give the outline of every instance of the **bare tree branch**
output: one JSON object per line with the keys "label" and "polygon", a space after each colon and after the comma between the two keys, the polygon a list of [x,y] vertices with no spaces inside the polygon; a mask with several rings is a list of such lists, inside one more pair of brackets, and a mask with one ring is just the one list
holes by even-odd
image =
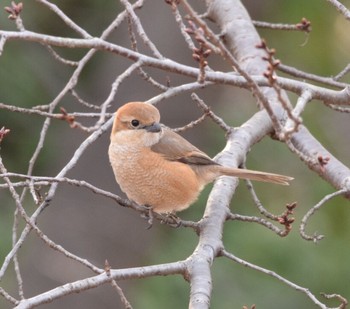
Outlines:
{"label": "bare tree branch", "polygon": [[350,20],[350,12],[343,4],[336,0],[327,0],[330,4],[334,6],[337,10],[339,12],[348,20]]}
{"label": "bare tree branch", "polygon": [[319,235],[315,233],[314,235],[310,236],[306,234],[305,229],[309,219],[313,216],[315,212],[319,210],[323,205],[331,199],[339,195],[342,195],[348,193],[349,189],[345,188],[332,193],[327,195],[318,203],[309,210],[304,216],[301,221],[300,228],[300,233],[302,237],[306,240],[310,240],[316,243],[325,237],[323,236],[325,235]]}
{"label": "bare tree branch", "polygon": [[239,258],[228,252],[224,250],[220,253],[224,256],[244,266],[258,271],[275,278],[280,281],[296,290],[301,292],[305,294],[312,302],[320,308],[325,309],[342,309],[344,304],[343,301],[341,305],[337,307],[331,308],[327,306],[321,302],[306,288],[300,286],[284,278],[273,271],[266,269],[250,263]]}
{"label": "bare tree branch", "polygon": [[[0,30],[0,57],[12,41],[40,44],[58,65],[72,71],[58,93],[48,102],[29,108],[26,102],[0,102],[0,109],[7,113],[19,113],[23,116],[34,115],[33,121],[42,120],[39,136],[24,173],[8,171],[1,152],[0,159],[0,189],[9,193],[9,201],[13,204],[12,247],[7,251],[0,269],[0,281],[4,281],[13,264],[16,290],[0,287],[0,296],[16,308],[34,308],[70,295],[105,285],[111,285],[125,308],[132,308],[133,298],[130,302],[118,282],[124,280],[179,275],[190,283],[189,309],[205,309],[210,307],[213,291],[212,267],[218,257],[223,256],[242,265],[271,276],[290,288],[302,293],[319,308],[328,309],[308,288],[299,285],[272,271],[242,260],[227,251],[223,239],[224,228],[229,220],[256,223],[282,237],[289,235],[294,220],[292,216],[296,203],[285,203],[279,215],[273,214],[263,206],[258,192],[249,181],[247,187],[260,216],[238,214],[235,203],[229,205],[239,183],[236,178],[224,177],[217,179],[207,201],[204,214],[198,222],[183,220],[173,215],[152,214],[148,206],[134,203],[89,182],[68,177],[81,161],[86,153],[111,128],[115,100],[119,106],[124,87],[130,78],[136,77],[153,90],[146,101],[151,104],[157,104],[179,95],[196,102],[202,114],[175,131],[187,130],[199,125],[207,118],[212,120],[211,124],[220,127],[226,138],[225,148],[213,159],[224,166],[244,167],[247,155],[252,147],[267,137],[272,136],[277,139],[308,167],[336,189],[334,193],[328,194],[306,212],[300,223],[300,235],[307,240],[319,241],[322,236],[315,234],[311,236],[305,232],[306,226],[313,215],[333,197],[341,195],[349,199],[350,170],[311,134],[303,119],[311,101],[319,101],[329,107],[329,113],[350,112],[350,85],[339,80],[349,73],[349,64],[334,77],[319,76],[284,64],[275,59],[275,50],[260,38],[254,26],[283,30],[311,31],[311,24],[305,17],[296,25],[253,22],[240,0],[206,0],[201,9],[205,14],[198,13],[190,0],[165,0],[165,4],[183,43],[182,56],[175,59],[161,52],[161,45],[149,34],[142,15],[135,10],[141,8],[145,1],[141,0],[132,3],[127,0],[120,0],[123,10],[108,24],[103,32],[95,37],[76,22],[57,5],[47,0],[37,0],[44,10],[49,10],[80,38],[63,37],[26,30],[31,27],[22,14],[24,4],[12,2],[5,8],[17,31]],[[113,269],[107,259],[103,268],[96,266],[91,260],[69,250],[49,237],[45,228],[38,224],[44,209],[51,210],[58,196],[58,188],[64,188],[67,183],[78,195],[82,188],[113,201],[113,206],[130,208],[139,215],[173,226],[187,228],[199,236],[191,254],[176,261],[141,267]],[[27,243],[31,234],[41,240],[47,250],[53,249],[61,257],[94,273],[91,277],[76,278],[57,283],[57,287],[28,297],[26,288],[27,278],[23,275],[22,246]],[[59,120],[65,120],[72,129],[78,128],[86,133],[73,153],[54,175],[36,176],[39,158],[45,154],[52,127]],[[220,113],[205,96],[204,88],[209,92],[218,85],[245,89],[254,96],[258,110],[239,127],[232,128]],[[123,62],[102,99],[90,99],[80,87],[83,72],[95,57],[108,55]],[[60,49],[86,49],[86,53],[76,62],[61,56]],[[349,20],[349,10],[337,0],[326,0]],[[336,293],[323,295],[328,299],[333,298],[340,302],[339,309],[345,308],[348,300]],[[0,131],[0,146],[7,135],[11,137],[10,131],[4,127]],[[120,41],[118,30],[128,37],[130,48]],[[289,99],[288,92],[298,96],[295,103]],[[278,77],[277,70],[286,73],[289,77]],[[127,91],[138,91],[134,84]],[[226,96],[227,105],[234,101]],[[74,102],[65,102],[67,97]]]}
{"label": "bare tree branch", "polygon": [[94,288],[103,284],[110,282],[111,278],[118,281],[118,280],[137,279],[161,275],[164,276],[178,274],[184,274],[186,267],[185,263],[182,261],[164,264],[159,264],[152,266],[139,267],[133,268],[110,270],[108,274],[105,272],[95,276],[69,283],[48,291],[37,296],[23,300],[14,309],[27,309],[36,307],[42,304],[49,303],[60,297]]}

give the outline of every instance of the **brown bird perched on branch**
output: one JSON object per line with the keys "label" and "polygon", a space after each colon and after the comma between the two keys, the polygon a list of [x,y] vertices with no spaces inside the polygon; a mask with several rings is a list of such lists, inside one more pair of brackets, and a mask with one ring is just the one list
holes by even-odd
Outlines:
{"label": "brown bird perched on branch", "polygon": [[138,102],[130,102],[119,108],[116,113],[111,134],[111,142],[109,148],[109,157],[117,183],[129,199],[141,205],[149,206],[155,213],[167,213],[180,211],[189,207],[197,198],[204,186],[220,176],[230,176],[284,185],[288,185],[292,177],[243,169],[226,167],[217,163],[182,137],[160,123],[160,114],[157,108],[149,104]]}

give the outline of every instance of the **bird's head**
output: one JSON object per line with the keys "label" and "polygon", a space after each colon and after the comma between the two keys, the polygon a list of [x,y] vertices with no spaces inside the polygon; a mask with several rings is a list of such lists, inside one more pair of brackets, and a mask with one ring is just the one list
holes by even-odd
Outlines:
{"label": "bird's head", "polygon": [[158,142],[162,135],[162,128],[160,122],[160,114],[157,108],[149,104],[141,102],[131,102],[122,106],[116,111],[111,136],[111,141],[120,144],[136,145],[150,147]]}

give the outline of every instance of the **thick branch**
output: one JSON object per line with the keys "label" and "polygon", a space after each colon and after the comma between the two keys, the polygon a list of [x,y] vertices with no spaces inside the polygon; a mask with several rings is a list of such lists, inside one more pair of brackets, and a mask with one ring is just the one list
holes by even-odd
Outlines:
{"label": "thick branch", "polygon": [[[267,64],[262,58],[261,50],[255,48],[261,41],[246,10],[239,0],[206,0],[209,10],[209,15],[219,26],[225,35],[228,47],[235,56],[249,73],[261,75],[266,70]],[[323,178],[339,190],[342,187],[346,178],[350,176],[350,170],[336,158],[330,154],[330,152],[317,141],[304,125],[300,125],[299,131],[293,134],[291,140],[292,146],[301,154],[301,158],[306,162],[309,168],[317,172]],[[276,92],[271,88],[264,88],[264,93],[267,97],[275,112],[281,119],[284,117],[284,112],[276,96]],[[326,169],[317,164],[311,163],[317,161],[317,155],[325,155],[330,157],[329,164]],[[289,105],[290,103],[285,93],[283,93],[284,99]],[[347,87],[345,92],[349,91]],[[306,161],[305,158],[311,159]],[[346,96],[350,95],[347,92]],[[304,90],[309,88],[307,86]]]}
{"label": "thick branch", "polygon": [[[237,178],[229,177],[221,177],[216,181],[209,197],[205,212],[203,218],[200,223],[200,238],[199,243],[195,251],[189,260],[190,262],[188,271],[191,279],[191,292],[189,308],[196,309],[209,308],[211,293],[211,277],[210,268],[213,261],[223,247],[222,240],[222,234],[225,221],[229,212],[228,208],[232,197],[238,184]],[[270,130],[270,121],[265,111],[260,111],[239,128],[229,134],[228,140],[225,149],[215,158],[218,162],[226,166],[236,167],[244,163],[245,157],[251,146],[261,140]]]}

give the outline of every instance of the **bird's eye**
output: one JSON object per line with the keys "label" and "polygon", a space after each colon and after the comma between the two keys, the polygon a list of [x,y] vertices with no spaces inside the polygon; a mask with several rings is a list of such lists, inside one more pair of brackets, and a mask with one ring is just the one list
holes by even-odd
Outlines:
{"label": "bird's eye", "polygon": [[136,128],[137,127],[138,127],[140,123],[139,120],[135,119],[134,118],[131,122],[131,125]]}

